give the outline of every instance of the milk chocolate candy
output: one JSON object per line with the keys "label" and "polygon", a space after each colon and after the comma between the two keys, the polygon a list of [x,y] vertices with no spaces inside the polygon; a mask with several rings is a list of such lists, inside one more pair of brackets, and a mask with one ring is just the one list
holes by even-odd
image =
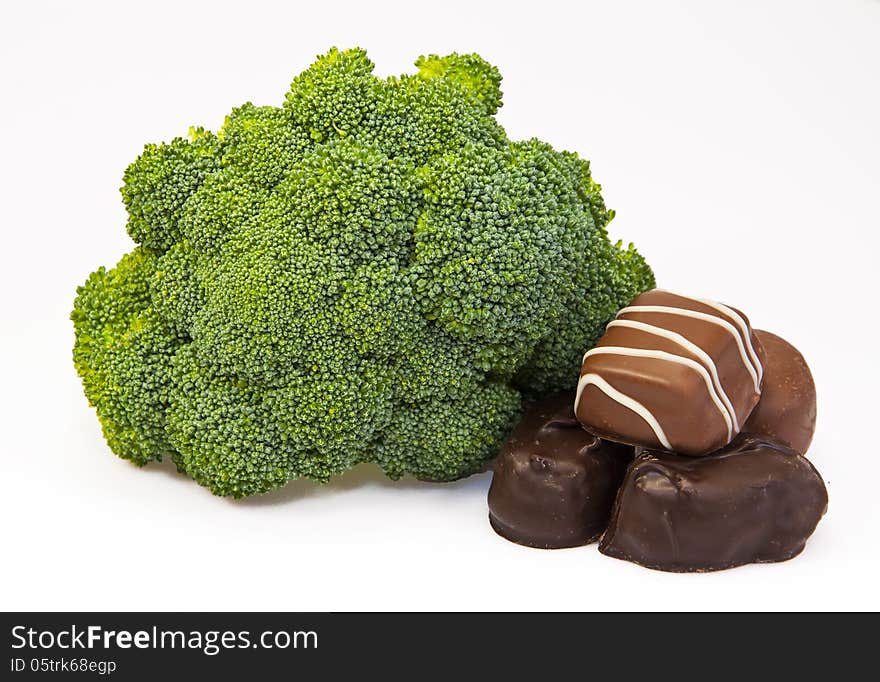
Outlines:
{"label": "milk chocolate candy", "polygon": [[601,553],[655,569],[676,572],[713,571],[749,563],[785,561],[800,553],[827,507],[827,494],[821,477],[809,461],[793,450],[766,437],[740,434],[735,441],[717,452],[701,458],[684,457],[661,451],[641,451],[630,466],[614,507],[611,521],[599,547]]}
{"label": "milk chocolate candy", "polygon": [[810,370],[800,352],[785,340],[769,332],[755,329],[755,334],[764,349],[765,357],[761,399],[744,426],[744,431],[769,436],[804,454],[808,449],[815,431],[816,415],[816,390]]}
{"label": "milk chocolate candy", "polygon": [[584,355],[575,406],[577,416],[586,429],[604,438],[628,444],[667,450],[693,456],[705,455],[729,443],[740,431],[759,399],[763,375],[763,351],[743,313],[722,304],[683,296],[660,290],[652,290],[641,295],[620,311],[596,346]]}
{"label": "milk chocolate candy", "polygon": [[595,542],[605,529],[615,497],[627,466],[633,456],[633,448],[601,440],[583,429],[573,414],[574,391],[556,394],[530,407],[494,462],[494,474],[488,497],[490,523],[498,534],[516,543],[545,549],[577,546]]}

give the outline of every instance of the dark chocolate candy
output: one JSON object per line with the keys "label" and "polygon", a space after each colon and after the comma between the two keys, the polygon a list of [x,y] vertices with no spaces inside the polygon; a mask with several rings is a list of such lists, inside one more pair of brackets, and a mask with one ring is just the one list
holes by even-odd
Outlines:
{"label": "dark chocolate candy", "polygon": [[738,434],[759,399],[763,372],[761,347],[743,314],[725,305],[654,289],[640,295],[613,320],[596,346],[584,355],[576,405],[577,417],[588,430],[610,440],[697,456],[706,454],[727,444]]}
{"label": "dark chocolate candy", "polygon": [[641,451],[631,465],[616,501],[609,526],[599,546],[601,553],[655,569],[677,572],[713,571],[756,562],[775,562],[789,559],[800,553],[827,507],[827,493],[821,477],[809,461],[793,450],[768,438],[744,433],[724,448],[703,458],[685,457],[661,451]]}
{"label": "dark chocolate candy", "polygon": [[816,415],[816,389],[810,370],[800,352],[785,340],[767,331],[756,329],[755,333],[765,351],[764,374],[761,399],[744,426],[745,431],[772,437],[804,455],[808,449],[815,431]]}
{"label": "dark chocolate candy", "polygon": [[490,524],[500,535],[519,544],[548,549],[583,545],[597,540],[606,527],[614,499],[634,450],[630,447],[604,441],[584,430],[573,415],[574,391],[555,395],[529,407],[524,416],[495,461],[493,478],[488,497]]}

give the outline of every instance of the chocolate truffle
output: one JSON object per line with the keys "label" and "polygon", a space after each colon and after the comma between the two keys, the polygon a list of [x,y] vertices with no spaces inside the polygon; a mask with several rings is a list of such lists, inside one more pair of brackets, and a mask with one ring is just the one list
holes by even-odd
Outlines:
{"label": "chocolate truffle", "polygon": [[577,416],[586,429],[610,440],[695,456],[704,455],[726,445],[739,433],[759,399],[763,375],[762,350],[743,313],[722,304],[683,296],[661,290],[652,290],[641,295],[620,311],[596,346],[584,355],[575,408]]}
{"label": "chocolate truffle", "polygon": [[810,370],[800,352],[785,340],[767,331],[755,330],[756,335],[765,352],[764,373],[761,398],[744,427],[745,431],[772,437],[804,455],[808,449],[814,433],[816,418],[816,390]]}
{"label": "chocolate truffle", "polygon": [[797,452],[769,438],[741,433],[732,443],[717,452],[701,458],[685,457],[661,451],[641,451],[630,466],[614,507],[610,524],[599,546],[601,553],[655,569],[677,572],[714,571],[748,563],[785,561],[799,554],[827,508],[827,494],[821,477],[809,461]]}
{"label": "chocolate truffle", "polygon": [[633,455],[633,448],[604,441],[585,431],[573,415],[574,391],[555,395],[531,406],[495,460],[493,478],[488,497],[490,523],[497,533],[516,543],[545,549],[577,546],[595,542],[605,529],[613,502],[627,466]]}

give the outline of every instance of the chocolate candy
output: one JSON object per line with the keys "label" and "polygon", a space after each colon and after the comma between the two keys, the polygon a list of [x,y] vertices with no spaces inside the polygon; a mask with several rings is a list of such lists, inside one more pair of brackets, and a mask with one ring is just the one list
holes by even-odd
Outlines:
{"label": "chocolate candy", "polygon": [[761,330],[754,331],[765,352],[764,373],[761,398],[745,425],[744,431],[769,436],[804,454],[808,449],[815,431],[816,413],[816,390],[810,370],[800,352],[785,340],[769,332]]}
{"label": "chocolate candy", "polygon": [[691,298],[660,290],[653,290],[640,295],[611,322],[597,346],[584,355],[575,406],[577,416],[586,429],[610,440],[697,456],[706,454],[728,444],[740,431],[759,399],[763,374],[762,349],[743,314],[722,304]]}
{"label": "chocolate candy", "polygon": [[754,562],[775,562],[789,559],[800,553],[827,507],[827,494],[821,477],[809,461],[793,450],[769,438],[742,433],[735,441],[719,451],[702,458],[692,458],[659,451],[642,451],[630,466],[614,507],[611,521],[599,547],[602,553],[655,569],[677,572],[712,571]]}
{"label": "chocolate candy", "polygon": [[595,542],[605,529],[615,496],[633,452],[633,448],[604,441],[582,429],[573,412],[574,392],[563,392],[531,406],[495,461],[493,478],[488,497],[490,523],[497,533],[519,544],[548,549],[576,546]]}

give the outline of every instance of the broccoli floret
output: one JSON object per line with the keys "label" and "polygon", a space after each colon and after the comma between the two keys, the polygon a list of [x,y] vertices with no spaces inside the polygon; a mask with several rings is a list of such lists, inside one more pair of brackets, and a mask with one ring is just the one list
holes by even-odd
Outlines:
{"label": "broccoli floret", "polygon": [[107,270],[103,267],[91,274],[85,284],[79,288],[71,317],[75,327],[74,363],[82,379],[86,396],[97,412],[108,444],[117,455],[141,465],[173,452],[166,433],[166,412],[170,398],[170,364],[175,354],[186,342],[150,305],[150,281],[155,276],[159,256],[141,246],[122,258],[115,268]]}
{"label": "broccoli floret", "polygon": [[418,75],[424,79],[442,78],[458,83],[471,93],[482,105],[488,114],[495,114],[502,105],[501,75],[498,69],[475,54],[460,55],[454,54],[442,57],[436,55],[422,56],[414,63],[418,68]]}
{"label": "broccoli floret", "polygon": [[194,316],[204,305],[204,294],[196,274],[196,269],[198,262],[194,253],[186,240],[176,243],[156,261],[156,268],[149,282],[150,299],[155,312],[162,319],[180,335],[185,336],[191,333]]}
{"label": "broccoli floret", "polygon": [[279,189],[280,209],[278,218],[286,223],[275,228],[299,231],[303,239],[324,245],[345,263],[390,257],[403,262],[407,259],[420,206],[419,191],[412,165],[405,159],[391,159],[375,147],[349,139],[339,139],[319,146],[294,167]]}
{"label": "broccoli floret", "polygon": [[419,76],[405,75],[398,78],[390,78],[379,85],[375,112],[361,129],[352,134],[357,138],[376,145],[392,158],[405,157],[417,166],[429,163],[431,159],[446,152],[456,152],[466,145],[481,144],[503,148],[507,143],[504,131],[487,109],[474,91],[466,87],[459,78],[439,76],[427,79]]}
{"label": "broccoli floret", "polygon": [[135,243],[164,252],[180,239],[179,225],[184,204],[210,173],[218,167],[218,142],[216,136],[200,128],[192,128],[188,139],[178,138],[167,144],[147,144],[142,154],[125,170],[121,192],[128,214],[127,231]]}
{"label": "broccoli floret", "polygon": [[606,238],[592,243],[588,261],[584,262],[581,269],[573,273],[562,304],[559,323],[536,345],[532,354],[524,364],[515,383],[523,389],[525,397],[536,400],[556,390],[574,387],[577,382],[584,352],[594,346],[604,332],[605,326],[617,312],[640,293],[655,286],[654,275],[642,256],[630,245],[624,250],[620,243],[610,244]]}
{"label": "broccoli floret", "polygon": [[246,172],[230,166],[210,175],[185,204],[180,221],[181,236],[207,262],[219,256],[222,247],[235,232],[255,219],[260,212],[269,193],[265,188],[251,182]]}
{"label": "broccoli floret", "polygon": [[374,66],[364,50],[357,48],[343,51],[333,48],[325,55],[320,57],[311,67],[295,78],[286,96],[285,105],[293,122],[316,142],[326,141],[351,134],[357,131],[364,120],[373,116],[375,111],[379,82],[372,74]]}
{"label": "broccoli floret", "polygon": [[425,209],[416,233],[412,273],[414,290],[425,314],[463,342],[471,345],[479,367],[504,378],[515,374],[539,342],[553,333],[576,270],[581,269],[598,229],[578,190],[580,180],[570,167],[572,161],[545,144],[534,140],[523,143],[513,143],[500,150],[480,145],[466,147],[455,154],[445,154],[421,170],[425,191]]}
{"label": "broccoli floret", "polygon": [[296,478],[305,477],[322,482],[371,457],[371,444],[380,430],[390,421],[393,408],[390,367],[375,363],[350,368],[347,373],[317,371],[306,374],[290,371],[270,385],[227,376],[201,364],[191,347],[184,347],[173,361],[174,398],[168,412],[167,429],[169,439],[176,449],[175,461],[179,469],[218,494],[239,497],[265,492]]}
{"label": "broccoli floret", "polygon": [[514,425],[520,414],[521,404],[519,392],[507,385],[495,382],[477,382],[470,385],[470,390],[453,400],[439,399],[414,405],[405,412],[396,412],[375,449],[375,461],[391,479],[407,475],[429,481],[450,481],[477,472],[497,451],[500,443]]}
{"label": "broccoli floret", "polygon": [[609,242],[606,227],[611,217],[586,161],[536,140],[510,141],[493,116],[501,104],[500,72],[476,55],[421,56],[416,74],[381,79],[363,50],[332,50],[295,78],[282,106],[242,105],[231,112],[216,135],[201,129],[167,144],[151,145],[125,172],[122,193],[129,213],[128,232],[139,245],[112,270],[99,269],[80,287],[72,315],[76,333],[74,362],[114,452],[139,464],[169,456],[182,471],[217,494],[238,497],[266,492],[301,477],[323,482],[360,462],[375,463],[391,478],[409,475],[428,480],[451,480],[478,471],[493,456],[520,413],[522,401],[575,385],[579,360],[617,310],[654,283],[650,268],[634,249]]}
{"label": "broccoli floret", "polygon": [[303,128],[290,125],[288,112],[284,108],[268,106],[257,107],[249,102],[229,113],[217,136],[220,141],[221,166],[232,169],[231,175],[237,176],[254,185],[270,188],[282,180],[310,146],[312,142]]}

